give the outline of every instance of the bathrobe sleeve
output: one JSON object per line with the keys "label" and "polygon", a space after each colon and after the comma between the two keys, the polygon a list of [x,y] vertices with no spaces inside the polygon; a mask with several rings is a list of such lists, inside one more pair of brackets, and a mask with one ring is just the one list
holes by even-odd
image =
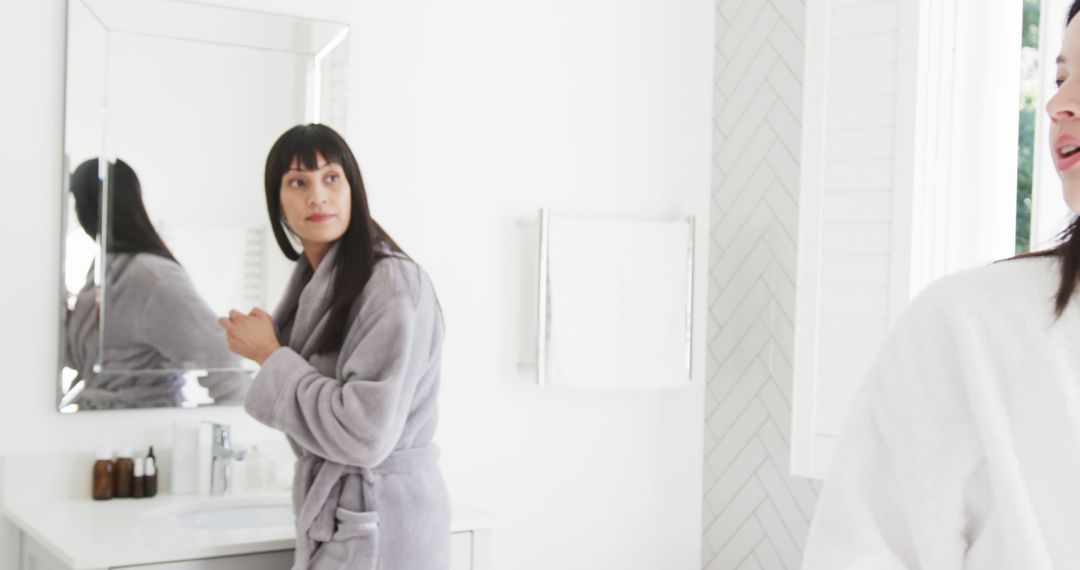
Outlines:
{"label": "bathrobe sleeve", "polygon": [[852,405],[811,526],[804,556],[804,570],[841,570],[931,568],[963,568],[965,552],[979,529],[988,500],[983,484],[985,463],[968,401],[963,357],[970,349],[950,321],[964,311],[946,303],[947,295],[927,290],[899,320],[878,355]]}
{"label": "bathrobe sleeve", "polygon": [[393,451],[402,434],[406,420],[413,406],[434,405],[434,395],[429,395],[430,402],[414,402],[420,379],[436,361],[431,354],[440,333],[437,310],[430,302],[418,303],[418,296],[403,287],[376,281],[374,275],[361,298],[361,307],[347,334],[339,359],[340,378],[324,376],[293,349],[283,346],[268,358],[255,378],[245,402],[245,409],[258,421],[284,432],[305,448],[334,462],[369,467],[377,466]]}

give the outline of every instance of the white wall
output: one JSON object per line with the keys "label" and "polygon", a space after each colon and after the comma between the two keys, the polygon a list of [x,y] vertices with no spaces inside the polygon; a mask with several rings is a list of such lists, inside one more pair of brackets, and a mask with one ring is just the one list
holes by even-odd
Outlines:
{"label": "white wall", "polygon": [[[518,334],[531,325],[521,318],[519,231],[515,223],[544,206],[570,213],[656,218],[692,214],[707,222],[713,3],[702,0],[672,3],[663,0],[546,2],[475,0],[459,3],[321,0],[299,8],[292,2],[247,0],[230,5],[343,21],[351,25],[348,136],[361,160],[375,215],[434,277],[448,322],[439,441],[444,449],[443,467],[456,500],[505,515],[495,538],[495,567],[516,569],[691,568],[700,565],[705,270],[697,274],[696,381],[682,389],[611,394],[534,387],[530,373],[516,371]],[[0,30],[5,85],[0,106],[4,128],[3,169],[11,208],[0,232],[0,243],[9,244],[1,293],[5,326],[0,335],[5,372],[0,378],[0,453],[31,451],[87,451],[117,438],[168,446],[171,420],[213,418],[234,424],[238,438],[254,440],[275,436],[236,409],[101,412],[62,416],[55,412],[60,163],[64,104],[64,1],[50,0],[21,6],[19,18],[4,17]],[[14,565],[14,529],[0,521],[0,568]],[[698,244],[705,244],[708,224],[699,222]],[[706,267],[707,247],[698,248],[698,267]]]}

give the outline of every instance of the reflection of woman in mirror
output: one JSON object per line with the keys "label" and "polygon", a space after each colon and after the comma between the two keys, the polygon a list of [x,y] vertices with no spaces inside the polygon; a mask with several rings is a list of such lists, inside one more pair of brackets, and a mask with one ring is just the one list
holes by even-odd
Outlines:
{"label": "reflection of woman in mirror", "polygon": [[[1080,218],[1075,218],[1056,247],[945,277],[919,294],[893,328],[852,406],[809,533],[804,569],[1059,569],[1080,567],[1080,542],[1076,533],[1080,520],[1080,303],[1077,286],[1080,275]],[[1057,69],[1058,90],[1047,105],[1052,156],[1070,209],[1080,211],[1080,24],[1080,0],[1072,4]]]}
{"label": "reflection of woman in mirror", "polygon": [[[433,445],[443,329],[441,311],[430,280],[420,266],[406,256],[371,217],[357,161],[343,139],[327,126],[297,126],[283,134],[270,150],[265,172],[265,188],[271,224],[284,255],[298,261],[285,294],[273,317],[258,309],[247,315],[234,311],[221,320],[235,351],[262,364],[246,398],[245,408],[256,420],[283,431],[298,455],[294,492],[297,511],[297,567],[323,568],[436,570],[449,568],[449,501]],[[294,250],[285,231],[300,241],[303,255]]]}
{"label": "reflection of woman in mirror", "polygon": [[[82,163],[72,175],[70,187],[79,223],[90,237],[96,239],[102,225],[108,227],[106,272],[106,307],[101,368],[104,372],[93,372],[99,356],[99,294],[91,271],[67,318],[65,345],[67,364],[78,372],[75,382],[83,381],[75,401],[81,409],[174,406],[183,404],[182,387],[186,379],[178,373],[146,372],[108,372],[120,370],[239,367],[239,359],[232,355],[213,313],[194,288],[187,275],[154,228],[143,205],[139,181],[132,167],[120,160],[108,165],[109,195],[107,225],[100,220],[101,189],[97,158]],[[200,379],[215,401],[242,401],[247,381],[241,373],[212,373]]]}

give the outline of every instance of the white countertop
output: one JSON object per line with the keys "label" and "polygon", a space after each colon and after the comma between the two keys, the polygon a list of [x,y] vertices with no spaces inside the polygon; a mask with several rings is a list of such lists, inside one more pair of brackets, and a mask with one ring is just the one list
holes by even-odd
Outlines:
{"label": "white countertop", "polygon": [[[96,501],[90,497],[92,460],[81,458],[65,462],[51,457],[25,455],[4,457],[0,512],[72,569],[91,569],[289,549],[294,548],[295,532],[292,525],[265,528],[221,529],[179,528],[168,523],[168,515],[199,506],[220,506],[249,504],[253,502],[290,505],[290,493],[282,492],[215,497],[206,495],[172,495],[165,491],[152,498]],[[454,504],[451,531],[460,532],[490,528],[496,523],[493,518],[466,506]]]}

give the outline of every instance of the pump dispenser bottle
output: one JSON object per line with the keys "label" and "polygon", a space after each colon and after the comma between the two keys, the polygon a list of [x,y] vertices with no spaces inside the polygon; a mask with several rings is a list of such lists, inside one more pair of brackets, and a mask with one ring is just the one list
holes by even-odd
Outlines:
{"label": "pump dispenser bottle", "polygon": [[132,498],[141,498],[145,497],[145,480],[143,468],[144,464],[142,458],[134,458],[134,463],[132,483]]}
{"label": "pump dispenser bottle", "polygon": [[144,462],[145,496],[149,498],[157,495],[157,468],[156,459],[153,452],[153,447],[150,446],[148,454]]}

